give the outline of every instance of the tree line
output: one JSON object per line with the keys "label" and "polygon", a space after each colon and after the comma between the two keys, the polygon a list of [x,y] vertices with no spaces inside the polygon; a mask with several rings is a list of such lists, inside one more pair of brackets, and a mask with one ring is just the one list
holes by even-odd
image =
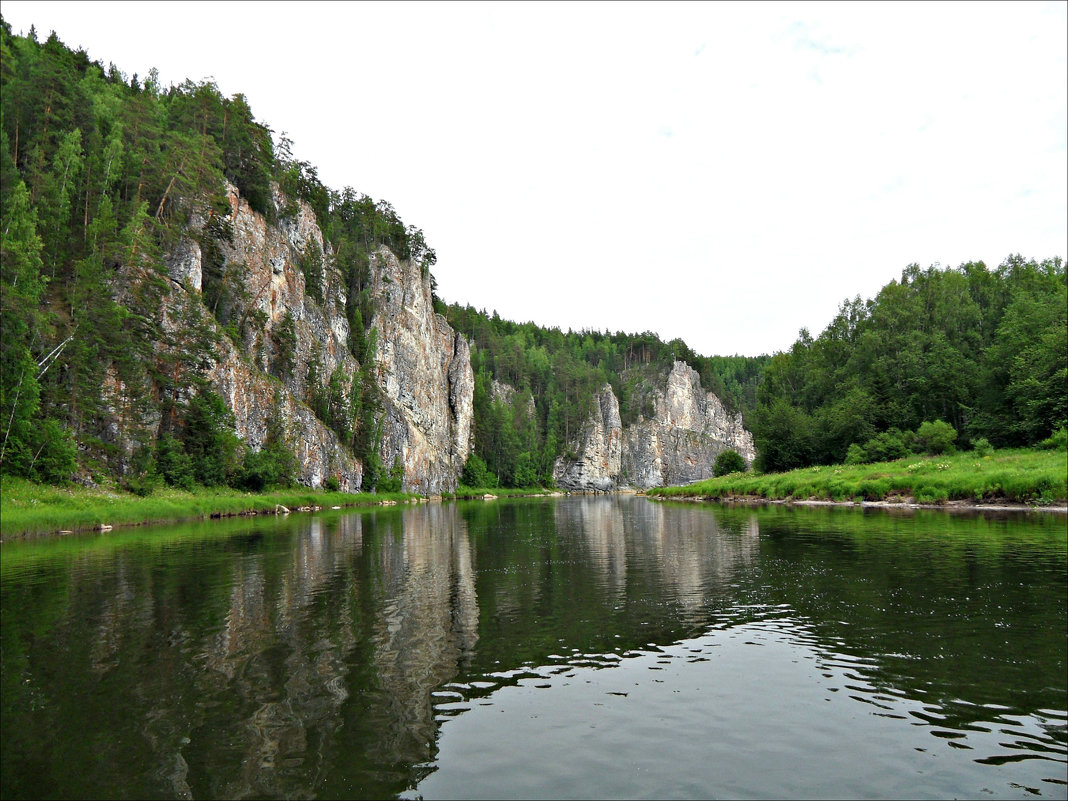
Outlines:
{"label": "tree line", "polygon": [[815,339],[804,329],[790,350],[775,354],[765,368],[750,421],[761,464],[766,471],[781,471],[810,465],[839,463],[862,458],[896,458],[911,450],[922,430],[933,433],[936,422],[958,435],[960,448],[982,441],[998,447],[1037,445],[1068,423],[1068,293],[1063,260],[1054,258],[1038,262],[1014,254],[993,270],[978,261],[947,269],[910,265],[871,300],[847,300],[827,328]]}

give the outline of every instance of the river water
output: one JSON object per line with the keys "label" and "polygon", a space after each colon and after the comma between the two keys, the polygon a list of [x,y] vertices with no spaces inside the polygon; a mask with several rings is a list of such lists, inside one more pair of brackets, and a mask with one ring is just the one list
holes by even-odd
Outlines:
{"label": "river water", "polygon": [[0,552],[2,669],[0,797],[15,798],[1068,798],[1068,536],[1064,515],[1033,513],[967,514],[774,507],[756,509],[653,502],[633,495],[452,503],[222,521],[3,544]]}

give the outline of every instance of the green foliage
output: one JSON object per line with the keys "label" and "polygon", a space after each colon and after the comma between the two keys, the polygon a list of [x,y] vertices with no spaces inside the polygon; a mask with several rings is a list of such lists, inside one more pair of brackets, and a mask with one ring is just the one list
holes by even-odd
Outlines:
{"label": "green foliage", "polygon": [[906,436],[896,427],[883,432],[868,440],[863,447],[869,461],[873,462],[894,460],[905,457],[910,451],[909,445],[906,444]]}
{"label": "green foliage", "polygon": [[1064,450],[1068,449],[1068,428],[1062,427],[1050,436],[1039,443],[1039,447],[1048,450]]}
{"label": "green foliage", "polygon": [[206,486],[220,486],[232,484],[239,470],[239,440],[233,432],[234,416],[221,397],[206,387],[201,387],[191,399],[186,410],[184,424],[179,435],[185,450],[191,460],[193,473],[197,482]]}
{"label": "green foliage", "polygon": [[590,416],[592,398],[608,383],[619,400],[621,421],[627,426],[641,417],[654,416],[653,395],[677,360],[683,360],[700,373],[704,386],[717,392],[729,409],[747,414],[746,398],[752,398],[767,357],[700,357],[679,340],[666,343],[650,332],[631,334],[544,328],[530,322],[518,324],[465,305],[440,305],[448,322],[471,342],[475,381],[474,406],[475,452],[486,465],[493,482],[503,486],[529,485],[533,475],[541,485],[551,485],[553,464],[571,446]]}
{"label": "green foliage", "polygon": [[384,493],[398,493],[402,491],[404,473],[403,462],[402,464],[399,454],[395,459],[394,463],[389,472],[388,476],[379,476],[376,486],[377,491]]}
{"label": "green foliage", "polygon": [[156,443],[156,468],[159,474],[168,485],[186,490],[191,490],[195,482],[195,477],[192,462],[181,441],[169,433],[163,433]]}
{"label": "green foliage", "polygon": [[1062,502],[1068,497],[1068,472],[1064,471],[1064,455],[1040,450],[1013,449],[995,451],[979,460],[973,452],[852,465],[808,466],[784,473],[754,474],[733,474],[679,487],[649,489],[649,495],[664,497],[699,497],[714,498],[750,496],[772,499],[800,499],[819,498],[845,502],[857,500],[905,500],[911,498],[920,503],[940,503],[950,500],[961,500],[1039,504]]}
{"label": "green foliage", "polygon": [[780,472],[811,464],[813,460],[817,431],[813,418],[803,410],[790,404],[783,399],[777,399],[769,406],[759,406],[753,416],[754,440],[758,453],[758,464],[763,472]]}
{"label": "green foliage", "polygon": [[715,459],[713,473],[714,476],[721,476],[733,473],[746,471],[746,463],[743,457],[735,451],[728,449],[719,454]]}
{"label": "green foliage", "polygon": [[296,484],[298,469],[297,461],[286,439],[280,410],[276,407],[268,418],[265,441],[260,451],[247,450],[240,469],[235,478],[233,485],[257,492],[261,492],[270,489],[287,488]]}
{"label": "green foliage", "polygon": [[284,381],[290,376],[295,363],[296,339],[295,323],[291,313],[288,308],[272,335],[274,350],[272,365],[273,372]]}
{"label": "green foliage", "polygon": [[476,454],[472,453],[466,461],[460,480],[462,485],[472,488],[492,488],[496,486],[496,480],[488,471],[486,463]]}
{"label": "green foliage", "polygon": [[[60,484],[70,480],[77,466],[76,458],[77,450],[72,434],[53,419],[46,419],[29,432],[24,442],[24,448],[15,448],[11,455],[16,469],[11,471],[35,481]],[[22,441],[15,445],[23,445]]]}
{"label": "green foliage", "polygon": [[849,300],[817,339],[804,330],[790,350],[771,357],[756,394],[757,410],[748,417],[765,469],[781,470],[799,466],[840,462],[851,443],[863,443],[871,460],[903,455],[896,431],[906,452],[913,447],[908,434],[925,422],[940,420],[969,439],[981,437],[998,446],[1034,444],[1067,422],[1068,412],[1068,296],[1064,264],[1058,257],[1039,263],[1012,256],[993,271],[980,262],[945,270],[911,265],[869,301]]}
{"label": "green foliage", "polygon": [[298,266],[304,276],[306,294],[322,306],[324,299],[324,260],[322,250],[317,240],[311,239],[306,246],[304,251],[298,256]]}
{"label": "green foliage", "polygon": [[157,470],[154,449],[148,445],[143,445],[135,451],[131,460],[130,470],[123,478],[122,487],[133,494],[143,497],[147,497],[160,488],[164,480]]}
{"label": "green foliage", "polygon": [[[331,265],[315,241],[296,258],[310,298],[323,303],[329,276],[341,274],[351,351],[363,368],[354,378],[315,375],[307,397],[317,414],[363,461],[369,488],[386,475],[378,459],[383,410],[372,375],[375,349],[369,263],[381,245],[429,270],[436,258],[421,229],[404,223],[389,202],[323,186],[314,167],[293,157],[291,143],[256,120],[245,96],[224,97],[212,80],[162,88],[154,77],[140,83],[68,49],[54,36],[43,43],[0,26],[0,217],[4,220],[0,248],[0,473],[69,476],[70,443],[77,440],[82,468],[99,463],[119,472],[122,458],[111,439],[118,391],[124,427],[145,443],[154,439],[154,398],[164,398],[165,426],[182,448],[156,445],[156,470],[167,482],[186,482],[183,454],[196,480],[233,481],[242,469],[239,443],[211,470],[187,427],[205,424],[197,409],[180,407],[179,398],[210,362],[220,330],[237,342],[265,333],[266,318],[250,309],[240,263],[234,259],[227,180],[259,214],[293,218],[307,202],[331,246]],[[863,442],[869,458],[886,458],[912,446],[908,434],[927,421],[942,420],[966,441],[985,438],[996,447],[1036,444],[1068,425],[1068,293],[1062,260],[1036,262],[1010,255],[995,271],[978,262],[947,270],[911,265],[870,300],[852,299],[816,339],[803,331],[789,351],[770,357],[700,356],[679,339],[664,343],[657,335],[567,331],[511,321],[434,298],[434,308],[471,341],[475,377],[475,451],[496,483],[549,483],[554,462],[582,430],[595,393],[609,383],[616,393],[625,424],[651,415],[650,392],[677,359],[692,366],[732,412],[740,412],[755,438],[764,471],[839,462]],[[209,324],[188,308],[176,313],[179,333],[161,331],[161,255],[170,251],[194,216],[208,219],[198,237],[202,256],[202,300],[219,325]],[[272,329],[268,341],[271,373],[288,380],[295,364],[296,334],[291,316]],[[494,379],[516,390],[508,397],[494,395]]]}
{"label": "green foliage", "polygon": [[941,420],[930,422],[924,422],[916,432],[916,444],[924,452],[930,455],[935,455],[954,452],[958,432],[949,424]]}
{"label": "green foliage", "polygon": [[993,448],[988,440],[984,437],[979,437],[973,441],[972,445],[974,454],[979,457],[985,457],[991,455],[993,451]]}
{"label": "green foliage", "polygon": [[867,463],[869,459],[868,455],[864,448],[854,442],[848,449],[844,464],[849,465],[855,465]]}

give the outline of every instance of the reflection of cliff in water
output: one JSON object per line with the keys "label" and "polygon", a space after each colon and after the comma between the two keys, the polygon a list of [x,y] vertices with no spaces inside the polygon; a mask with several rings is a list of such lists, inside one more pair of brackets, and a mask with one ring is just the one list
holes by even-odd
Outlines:
{"label": "reflection of cliff in water", "polygon": [[[607,667],[633,652],[752,624],[793,634],[816,652],[816,666],[842,664],[887,696],[921,699],[956,728],[990,718],[979,706],[1016,710],[1063,709],[1065,560],[1063,520],[1007,529],[1004,521],[918,514],[909,517],[817,510],[732,508],[649,502],[642,498],[590,497],[401,507],[341,516],[266,518],[214,523],[188,540],[161,532],[103,549],[69,547],[34,565],[6,558],[3,591],[3,777],[5,797],[106,797],[121,791],[129,797],[390,797],[416,786],[438,758],[439,721],[502,685],[582,666]],[[1053,734],[1063,754],[1064,725]]]}
{"label": "reflection of cliff in water", "polygon": [[[86,748],[101,767],[76,774],[71,795],[103,793],[114,765],[138,766],[138,784],[125,783],[134,796],[306,798],[324,794],[387,796],[410,784],[412,767],[433,758],[436,729],[430,693],[469,660],[479,637],[472,550],[455,505],[430,504],[330,519],[234,521],[231,534],[204,544],[199,551],[172,551],[158,564],[136,552],[120,553],[105,570],[90,562],[72,576],[71,602],[64,619],[73,652],[46,656],[79,681],[65,702],[49,708],[54,730],[86,730]],[[125,687],[124,698],[104,713],[83,702],[99,683]]]}
{"label": "reflection of cliff in water", "polygon": [[[353,774],[374,797],[409,782],[411,766],[430,759],[436,732],[429,692],[452,675],[478,640],[471,549],[453,508],[435,504],[371,515],[342,518],[327,531],[316,519],[298,540],[283,571],[269,577],[255,559],[235,574],[226,628],[215,637],[204,657],[210,670],[201,677],[208,695],[238,697],[242,714],[234,717],[231,710],[202,727],[212,746],[201,750],[206,774],[226,777],[194,794],[224,797],[314,797],[327,779],[326,768],[351,761]],[[243,766],[238,775],[228,774],[222,766],[238,762]],[[373,546],[363,552],[364,537],[373,538]]]}
{"label": "reflection of cliff in water", "polygon": [[[253,554],[235,562],[225,626],[207,641],[197,659],[204,665],[197,677],[198,692],[204,699],[204,715],[186,748],[194,768],[187,781],[196,796],[237,797],[252,795],[308,797],[340,720],[339,709],[349,694],[345,684],[348,657],[356,644],[355,609],[352,600],[355,575],[349,566],[362,548],[361,517],[341,518],[327,527],[318,519],[311,520],[306,530],[294,539],[291,553],[279,559],[270,554]],[[225,766],[237,763],[242,767],[237,772]]]}
{"label": "reflection of cliff in water", "polygon": [[589,568],[597,574],[595,582],[613,597],[622,599],[628,592],[628,561],[630,566],[629,593],[634,596],[636,588],[652,580],[656,585],[656,597],[670,599],[675,606],[675,620],[689,626],[704,624],[708,619],[707,601],[756,559],[758,530],[754,519],[740,527],[726,528],[710,509],[698,507],[668,508],[636,498],[618,497],[593,497],[574,502],[559,502],[555,508],[555,522],[559,535],[580,537],[588,554]]}
{"label": "reflection of cliff in water", "polygon": [[478,607],[476,602],[472,551],[465,526],[454,505],[429,504],[405,510],[400,535],[382,537],[375,550],[377,584],[374,589],[376,613],[371,633],[371,655],[375,679],[373,691],[378,710],[368,709],[378,726],[374,737],[367,740],[365,757],[378,764],[415,763],[431,759],[437,730],[430,693],[469,661],[478,638]]}

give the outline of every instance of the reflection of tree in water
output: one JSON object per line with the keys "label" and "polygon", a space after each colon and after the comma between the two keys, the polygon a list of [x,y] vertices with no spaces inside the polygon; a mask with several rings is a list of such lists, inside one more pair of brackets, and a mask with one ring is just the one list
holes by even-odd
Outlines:
{"label": "reflection of tree in water", "polygon": [[[1053,548],[1047,531],[1004,531],[993,523],[916,514],[915,518],[648,503],[642,498],[598,497],[492,504],[420,505],[331,518],[264,519],[223,523],[193,544],[121,549],[44,565],[36,581],[4,581],[4,796],[95,797],[123,792],[132,797],[389,797],[415,786],[437,759],[437,721],[458,694],[470,699],[514,680],[524,666],[557,666],[559,661],[673,642],[714,626],[729,628],[752,621],[788,624],[832,664],[842,657],[880,692],[932,701],[946,726],[990,719],[977,703],[1024,711],[1062,708],[1065,650],[1063,518]],[[460,688],[435,710],[433,693],[448,681]],[[1064,751],[1064,720],[1049,736]]]}

